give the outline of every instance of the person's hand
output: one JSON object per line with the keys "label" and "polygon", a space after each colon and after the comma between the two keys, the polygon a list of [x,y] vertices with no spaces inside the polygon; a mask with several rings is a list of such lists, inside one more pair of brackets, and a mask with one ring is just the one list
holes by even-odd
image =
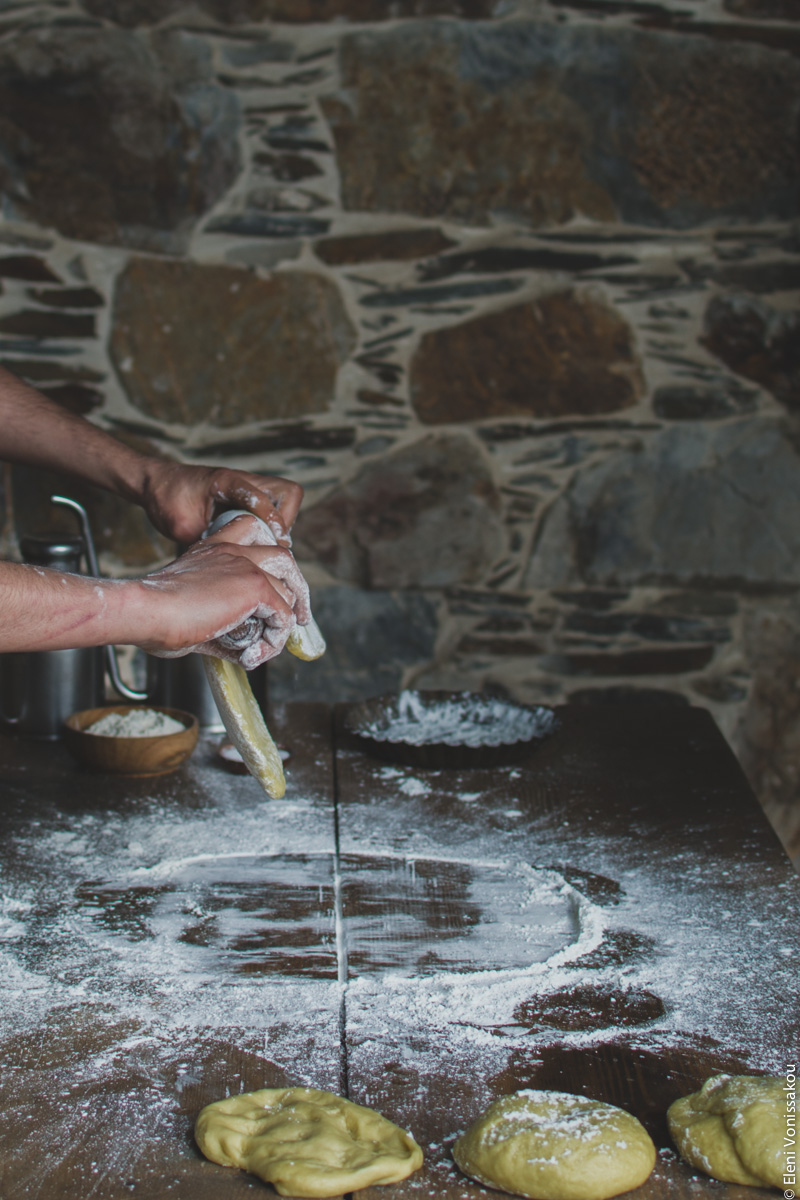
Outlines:
{"label": "person's hand", "polygon": [[[148,611],[148,633],[134,644],[159,657],[177,657],[193,651],[230,659],[250,669],[280,654],[295,624],[306,624],[311,616],[308,587],[291,553],[283,547],[256,544],[259,533],[257,522],[246,516],[231,521],[224,529],[191,547],[185,554],[162,569],[139,580]],[[219,640],[253,617],[265,622],[260,640],[237,648]]]}
{"label": "person's hand", "polygon": [[230,469],[187,465],[155,458],[148,459],[142,492],[138,498],[152,523],[159,531],[182,545],[189,545],[201,537],[215,515],[227,508],[246,509],[264,520],[282,546],[291,546],[290,532],[303,499],[303,489],[299,484],[287,479]]}

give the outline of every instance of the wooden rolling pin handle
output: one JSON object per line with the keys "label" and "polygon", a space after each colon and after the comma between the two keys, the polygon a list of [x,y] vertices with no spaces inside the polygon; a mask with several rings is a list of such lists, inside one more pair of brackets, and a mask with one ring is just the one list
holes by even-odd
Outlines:
{"label": "wooden rolling pin handle", "polygon": [[262,639],[266,623],[261,619],[252,616],[219,638],[219,643],[227,649],[242,650],[253,643]]}

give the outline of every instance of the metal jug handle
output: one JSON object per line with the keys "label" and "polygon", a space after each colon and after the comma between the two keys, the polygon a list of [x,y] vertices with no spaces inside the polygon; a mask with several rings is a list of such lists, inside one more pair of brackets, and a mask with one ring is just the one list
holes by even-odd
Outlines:
{"label": "metal jug handle", "polygon": [[[100,577],[99,566],[87,512],[81,504],[67,497],[52,494],[51,503],[69,508],[78,515],[85,546],[87,560],[91,576]],[[103,648],[107,669],[112,685],[119,695],[134,702],[148,700],[148,693],[130,688],[122,679],[119,668],[119,663],[116,646],[107,645]]]}

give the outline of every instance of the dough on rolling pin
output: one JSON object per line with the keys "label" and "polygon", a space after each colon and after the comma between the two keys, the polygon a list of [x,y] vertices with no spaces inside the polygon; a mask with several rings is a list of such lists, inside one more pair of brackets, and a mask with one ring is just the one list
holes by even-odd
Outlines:
{"label": "dough on rolling pin", "polygon": [[296,1087],[262,1090],[238,1095],[209,1105],[200,1112],[195,1127],[195,1139],[204,1156],[219,1164],[247,1169],[272,1185],[279,1194],[297,1197],[319,1198],[335,1196],[372,1185],[399,1182],[421,1166],[424,1154],[411,1136],[376,1112],[324,1090]]}
{"label": "dough on rolling pin", "polygon": [[464,1173],[488,1186],[536,1200],[603,1200],[642,1185],[652,1171],[656,1156],[655,1146],[643,1126],[630,1113],[609,1104],[569,1093],[524,1089],[495,1100],[486,1111],[453,1145],[453,1158]]}
{"label": "dough on rolling pin", "polygon": [[691,1164],[717,1180],[754,1186],[784,1188],[783,1175],[786,1169],[786,1149],[783,1142],[787,1124],[787,1103],[784,1079],[779,1077],[735,1076],[722,1074],[710,1077],[699,1091],[679,1099],[670,1106],[667,1115],[670,1132],[682,1157]]}

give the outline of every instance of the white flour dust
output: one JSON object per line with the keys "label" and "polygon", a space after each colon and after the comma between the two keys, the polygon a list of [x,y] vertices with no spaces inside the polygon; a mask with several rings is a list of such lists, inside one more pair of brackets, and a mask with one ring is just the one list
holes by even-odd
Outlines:
{"label": "white flour dust", "polygon": [[[139,1036],[160,1038],[165,1047],[212,1035],[259,1039],[266,1057],[318,1086],[335,1084],[343,1002],[352,1055],[379,1079],[388,1049],[400,1059],[413,1047],[415,1070],[434,1069],[446,1053],[456,1072],[500,1068],[508,1054],[549,1046],[582,1046],[635,1034],[653,1047],[701,1040],[749,1055],[754,1069],[776,1070],[774,1030],[797,1002],[794,917],[777,864],[765,863],[754,878],[751,865],[710,857],[703,844],[665,861],[660,848],[633,832],[626,842],[572,835],[567,822],[534,825],[518,800],[508,827],[439,821],[439,843],[428,844],[423,817],[432,802],[422,788],[444,786],[438,776],[375,766],[375,784],[397,790],[376,827],[372,794],[350,805],[338,855],[330,805],[302,792],[265,806],[255,781],[204,765],[199,759],[179,797],[144,798],[117,811],[64,809],[18,829],[0,851],[0,998],[6,1034],[32,1033],[68,1010],[131,1023]],[[648,991],[663,1000],[664,1014],[633,1030],[604,1025],[585,1030],[525,1026],[518,1013],[532,999],[580,988],[612,988],[622,997]],[[584,890],[579,877],[553,863],[573,863],[591,878],[618,886],[611,904]],[[451,787],[470,814],[481,797],[454,778]],[[517,788],[519,770],[493,772],[494,784]],[[763,994],[752,981],[771,980]]]}

